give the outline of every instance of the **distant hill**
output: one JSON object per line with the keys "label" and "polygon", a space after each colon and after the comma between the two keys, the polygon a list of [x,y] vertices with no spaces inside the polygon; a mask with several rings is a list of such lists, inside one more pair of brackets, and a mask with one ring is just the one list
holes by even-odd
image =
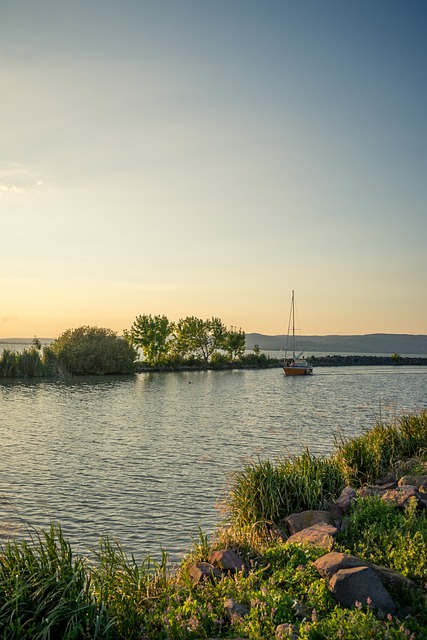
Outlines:
{"label": "distant hill", "polygon": [[[12,345],[14,344],[19,345],[32,344],[34,338],[1,338],[0,340],[0,344],[5,344]],[[50,344],[55,339],[51,338],[39,338],[40,342],[43,344]]]}
{"label": "distant hill", "polygon": [[[395,334],[368,334],[364,335],[338,335],[316,336],[298,336],[298,350],[306,352],[323,352],[331,354],[350,353],[363,353],[370,354],[374,353],[389,354],[397,353],[418,355],[427,354],[427,335]],[[251,351],[257,343],[261,350],[275,350],[286,349],[286,335],[280,335],[270,336],[257,333],[248,333],[246,337],[246,348]]]}

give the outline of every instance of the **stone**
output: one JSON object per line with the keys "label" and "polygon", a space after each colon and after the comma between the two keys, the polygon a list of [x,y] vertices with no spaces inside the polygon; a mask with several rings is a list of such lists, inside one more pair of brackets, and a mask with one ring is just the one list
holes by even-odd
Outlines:
{"label": "stone", "polygon": [[351,506],[356,498],[357,495],[355,490],[350,486],[346,486],[342,491],[339,497],[335,502],[333,506],[337,505],[345,515],[350,510]]}
{"label": "stone", "polygon": [[311,608],[304,604],[298,603],[300,602],[295,601],[291,607],[295,615],[298,619],[302,621],[304,620],[311,619],[312,612],[312,608]]}
{"label": "stone", "polygon": [[198,584],[208,579],[214,580],[214,579],[223,577],[223,573],[218,569],[211,564],[203,562],[200,562],[189,566],[187,570],[189,577],[193,585]]}
{"label": "stone", "polygon": [[319,510],[307,510],[301,512],[292,514],[286,517],[285,520],[289,528],[290,534],[294,534],[302,530],[319,523],[334,525],[334,520],[329,511]]}
{"label": "stone", "polygon": [[208,559],[211,564],[218,568],[226,571],[235,573],[244,570],[245,567],[243,562],[239,556],[235,552],[230,549],[223,549],[214,551],[210,554]]}
{"label": "stone", "polygon": [[327,524],[319,523],[297,532],[289,537],[287,541],[289,543],[299,543],[304,542],[330,550],[333,545],[335,537],[338,531],[337,527]]}
{"label": "stone", "polygon": [[384,476],[380,478],[375,481],[375,485],[379,485],[383,486],[385,485],[397,483],[397,479],[396,476],[394,472],[389,472]]}
{"label": "stone", "polygon": [[389,613],[394,615],[396,611],[396,606],[390,595],[381,582],[374,570],[369,567],[355,567],[353,568],[341,569],[334,574],[329,582],[329,587],[334,597],[339,604],[347,608],[351,608],[360,603],[365,606],[369,603],[374,608],[384,613]]}
{"label": "stone", "polygon": [[276,627],[275,634],[277,640],[298,640],[299,636],[299,630],[296,626],[289,623],[282,623]]}
{"label": "stone", "polygon": [[244,617],[249,614],[249,609],[248,607],[237,602],[232,598],[227,598],[224,603],[224,608],[227,615],[232,622],[236,621]]}
{"label": "stone", "polygon": [[338,570],[359,567],[368,567],[374,570],[380,580],[385,587],[401,588],[405,588],[409,590],[417,589],[417,585],[413,581],[390,568],[380,566],[351,555],[332,551],[319,558],[313,563],[320,575],[329,581]]}
{"label": "stone", "polygon": [[398,482],[398,486],[402,487],[403,486],[411,486],[417,488],[415,489],[420,489],[420,487],[427,487],[427,475],[415,476],[411,476],[407,475],[400,478]]}
{"label": "stone", "polygon": [[389,504],[397,507],[402,508],[406,505],[411,497],[417,498],[417,494],[416,489],[412,486],[402,485],[397,488],[392,490],[388,490],[382,495],[382,499]]}
{"label": "stone", "polygon": [[364,566],[368,566],[363,561],[356,557],[351,555],[333,551],[319,558],[313,563],[320,575],[328,580],[330,580],[334,574],[338,572],[339,570]]}

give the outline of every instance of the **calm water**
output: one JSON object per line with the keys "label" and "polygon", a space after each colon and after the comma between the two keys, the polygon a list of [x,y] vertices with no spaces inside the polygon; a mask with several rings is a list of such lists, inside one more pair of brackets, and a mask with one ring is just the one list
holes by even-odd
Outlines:
{"label": "calm water", "polygon": [[301,451],[307,446],[313,454],[329,454],[336,435],[355,436],[381,419],[386,420],[427,407],[427,367],[350,367],[346,368],[317,368],[313,376],[286,379],[281,370],[144,374],[122,378],[74,378],[68,381],[0,382],[0,438],[1,446],[0,531],[2,535],[25,535],[26,523],[45,528],[53,520],[60,523],[75,549],[84,552],[95,546],[103,533],[120,539],[126,549],[140,559],[150,554],[158,557],[162,546],[175,560],[188,549],[199,527],[209,533],[221,517],[215,504],[225,491],[230,472],[259,457],[272,459]]}

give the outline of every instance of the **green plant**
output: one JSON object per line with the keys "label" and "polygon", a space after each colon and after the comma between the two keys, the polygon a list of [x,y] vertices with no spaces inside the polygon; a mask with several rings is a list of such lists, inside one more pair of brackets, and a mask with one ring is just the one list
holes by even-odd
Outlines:
{"label": "green plant", "polygon": [[48,531],[32,534],[30,542],[22,541],[7,542],[1,549],[0,576],[0,628],[5,630],[3,637],[10,639],[45,638],[54,638],[59,637],[68,640],[80,638],[109,638],[110,625],[103,606],[95,602],[91,594],[91,581],[84,562],[81,558],[73,556],[69,543],[65,540],[59,527],[52,525]]}
{"label": "green plant", "polygon": [[309,509],[324,509],[337,497],[344,486],[344,480],[336,460],[327,458],[316,458],[306,451],[299,456],[293,456],[278,461],[274,464],[267,460],[247,464],[233,475],[231,488],[225,502],[225,509],[229,516],[231,526],[238,530],[252,530],[257,533],[268,525],[273,523],[280,525],[286,516],[292,513]]}
{"label": "green plant", "polygon": [[136,350],[126,339],[120,337],[112,330],[103,328],[84,326],[73,330],[68,330],[55,340],[50,347],[57,359],[58,365],[64,373],[85,375],[90,374],[100,375],[107,374],[121,374],[134,372],[135,368]]}

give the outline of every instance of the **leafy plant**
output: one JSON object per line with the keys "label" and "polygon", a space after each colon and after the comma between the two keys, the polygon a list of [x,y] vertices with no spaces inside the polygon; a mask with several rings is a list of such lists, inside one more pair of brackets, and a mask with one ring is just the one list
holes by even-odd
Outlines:
{"label": "leafy plant", "polygon": [[136,355],[134,347],[110,329],[85,326],[74,329],[70,329],[63,333],[52,343],[51,348],[57,359],[58,364],[64,373],[85,375],[89,374],[96,375],[130,373],[134,371]]}

